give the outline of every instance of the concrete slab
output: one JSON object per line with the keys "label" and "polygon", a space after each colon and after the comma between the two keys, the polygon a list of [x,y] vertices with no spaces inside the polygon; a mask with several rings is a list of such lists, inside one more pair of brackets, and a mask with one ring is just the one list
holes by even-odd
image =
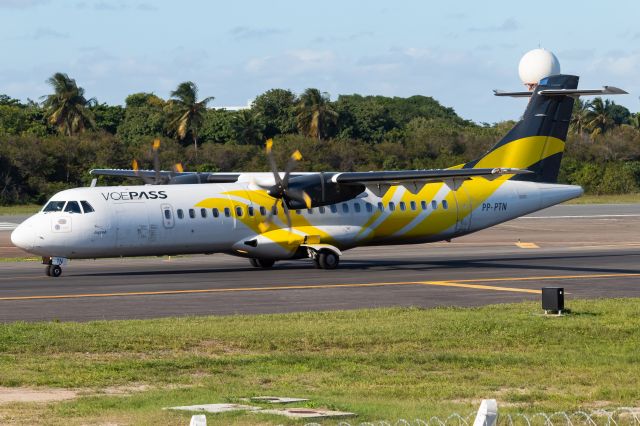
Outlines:
{"label": "concrete slab", "polygon": [[310,400],[305,398],[287,397],[261,396],[257,397],[253,397],[246,399],[251,401],[275,404],[283,404],[297,402],[304,402]]}
{"label": "concrete slab", "polygon": [[246,405],[236,404],[219,403],[217,404],[206,404],[186,406],[169,407],[165,408],[171,410],[194,411],[203,411],[209,413],[221,413],[233,411],[256,411],[262,409],[258,407]]}
{"label": "concrete slab", "polygon": [[284,409],[261,410],[260,413],[274,414],[296,419],[306,419],[327,418],[350,417],[356,416],[355,413],[319,409],[305,408],[288,408]]}

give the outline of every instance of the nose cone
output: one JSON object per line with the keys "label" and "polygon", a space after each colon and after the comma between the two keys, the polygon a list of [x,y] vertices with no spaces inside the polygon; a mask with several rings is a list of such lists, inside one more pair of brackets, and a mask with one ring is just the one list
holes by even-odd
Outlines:
{"label": "nose cone", "polygon": [[15,246],[27,251],[33,248],[34,236],[31,227],[23,223],[14,230],[11,235],[11,241]]}

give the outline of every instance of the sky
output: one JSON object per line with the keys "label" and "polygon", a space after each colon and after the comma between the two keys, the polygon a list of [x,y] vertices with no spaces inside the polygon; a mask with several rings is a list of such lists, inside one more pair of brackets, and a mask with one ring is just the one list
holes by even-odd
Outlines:
{"label": "sky", "polygon": [[123,104],[127,94],[150,91],[165,99],[183,80],[196,82],[201,97],[215,96],[210,106],[240,106],[271,88],[284,88],[300,93],[310,86],[328,92],[333,100],[341,93],[408,97],[414,95],[431,96],[469,120],[490,123],[521,117],[526,100],[493,97],[492,89],[523,90],[517,70],[521,55],[539,46],[556,53],[563,73],[581,75],[580,88],[598,88],[605,84],[620,87],[631,93],[614,99],[634,112],[640,111],[640,1],[619,0],[614,3],[585,1],[492,1],[326,0],[320,3],[288,0],[253,1],[137,0],[0,0],[0,45],[3,57],[0,63],[0,92],[22,100],[36,100],[52,91],[45,81],[56,72],[68,73],[84,89],[87,96],[109,104]]}

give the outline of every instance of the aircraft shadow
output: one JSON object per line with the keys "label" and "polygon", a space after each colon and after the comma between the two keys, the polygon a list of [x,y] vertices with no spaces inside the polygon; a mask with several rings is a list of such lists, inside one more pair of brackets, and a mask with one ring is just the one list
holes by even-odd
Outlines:
{"label": "aircraft shadow", "polygon": [[[412,259],[364,260],[359,259],[342,261],[337,271],[418,271],[431,272],[439,270],[466,270],[481,269],[547,271],[552,272],[604,274],[623,273],[640,273],[640,268],[593,266],[588,265],[606,264],[608,259],[614,260],[625,257],[633,257],[634,260],[628,262],[634,265],[640,265],[640,253],[623,253],[619,254],[554,255],[505,257],[500,259],[486,257],[482,258],[421,260]],[[71,276],[80,277],[136,276],[173,275],[189,275],[223,273],[264,273],[264,270],[247,265],[246,267],[185,268],[165,270],[134,270],[103,272],[75,273]],[[272,271],[279,272],[306,270],[313,268],[310,261],[284,261],[277,264]],[[579,263],[571,266],[572,262]]]}

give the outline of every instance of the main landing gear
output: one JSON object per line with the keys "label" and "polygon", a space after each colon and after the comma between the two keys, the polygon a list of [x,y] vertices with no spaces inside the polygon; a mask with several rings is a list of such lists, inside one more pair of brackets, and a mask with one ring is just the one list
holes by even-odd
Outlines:
{"label": "main landing gear", "polygon": [[329,270],[338,268],[339,262],[339,255],[331,250],[320,250],[319,252],[315,253],[312,257],[315,267],[319,269],[325,269]]}
{"label": "main landing gear", "polygon": [[253,267],[266,269],[270,268],[274,265],[275,261],[275,260],[270,259],[250,258],[250,263]]}
{"label": "main landing gear", "polygon": [[45,275],[56,278],[61,276],[62,272],[62,265],[66,264],[66,259],[62,258],[52,257],[54,258],[48,257],[42,257],[42,263],[46,265],[45,268]]}

